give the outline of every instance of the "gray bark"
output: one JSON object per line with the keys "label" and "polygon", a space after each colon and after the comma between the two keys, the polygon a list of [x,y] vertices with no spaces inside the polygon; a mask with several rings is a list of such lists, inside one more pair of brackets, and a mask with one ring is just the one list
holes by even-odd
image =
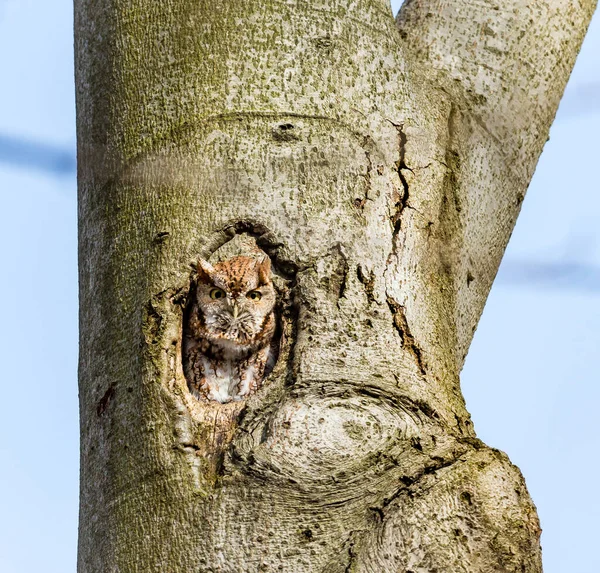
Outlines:
{"label": "gray bark", "polygon": [[[80,305],[81,498],[79,572],[271,571],[306,572],[541,571],[538,519],[520,473],[502,453],[477,440],[460,392],[459,371],[593,9],[593,0],[494,2],[413,0],[394,19],[385,0],[331,0],[276,2],[75,0],[80,239]],[[217,258],[233,254],[253,242],[271,256],[284,305],[282,352],[274,371],[259,392],[242,404],[205,404],[190,396],[181,367],[181,332],[192,263],[200,256]]]}

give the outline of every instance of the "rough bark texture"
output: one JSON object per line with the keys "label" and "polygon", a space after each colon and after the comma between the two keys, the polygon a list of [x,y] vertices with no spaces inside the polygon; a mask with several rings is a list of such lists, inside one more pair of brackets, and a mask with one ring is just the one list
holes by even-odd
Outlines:
{"label": "rough bark texture", "polygon": [[[520,473],[503,454],[477,441],[459,387],[460,368],[592,11],[593,0],[494,2],[416,0],[406,5],[395,22],[385,0],[195,1],[75,0],[79,175],[81,340],[80,383],[82,440],[79,572],[422,572],[541,571],[538,520]],[[283,349],[277,366],[260,391],[242,404],[203,404],[189,394],[181,367],[181,331],[192,262],[233,252],[252,240],[272,258],[283,305]]]}

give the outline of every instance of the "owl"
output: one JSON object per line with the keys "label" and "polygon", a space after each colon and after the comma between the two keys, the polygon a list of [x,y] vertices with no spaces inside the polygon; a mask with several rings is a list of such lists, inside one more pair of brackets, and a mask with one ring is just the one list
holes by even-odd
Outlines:
{"label": "owl", "polygon": [[277,323],[275,314],[276,294],[271,278],[271,263],[268,256],[262,261],[246,256],[238,256],[213,265],[202,259],[198,262],[196,272],[196,290],[184,330],[183,355],[184,370],[191,393],[198,399],[223,403],[241,400],[257,390],[265,376],[271,371],[277,358],[277,350],[274,338]]}

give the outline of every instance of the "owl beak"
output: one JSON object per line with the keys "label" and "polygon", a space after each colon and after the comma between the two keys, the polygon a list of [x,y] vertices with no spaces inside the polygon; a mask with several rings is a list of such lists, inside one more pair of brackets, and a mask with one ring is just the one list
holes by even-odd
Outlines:
{"label": "owl beak", "polygon": [[237,318],[237,317],[239,313],[239,308],[237,302],[238,301],[234,301],[233,306],[233,310],[232,314],[234,319]]}

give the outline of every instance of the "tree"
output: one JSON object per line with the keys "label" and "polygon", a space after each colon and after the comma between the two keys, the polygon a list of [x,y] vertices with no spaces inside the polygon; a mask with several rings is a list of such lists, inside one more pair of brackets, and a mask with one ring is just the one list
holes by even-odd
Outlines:
{"label": "tree", "polygon": [[[489,448],[476,438],[460,391],[459,372],[595,4],[594,0],[547,0],[495,2],[408,0],[394,21],[387,0],[335,0],[272,2],[75,0],[80,232],[80,305],[81,494],[79,572],[272,571],[306,572],[383,571],[541,571],[538,519],[520,473],[501,452]],[[264,388],[242,404],[201,403],[189,394],[181,365],[181,332],[190,286],[190,264],[199,258],[237,252],[254,243],[272,258],[281,300],[282,352]]]}

